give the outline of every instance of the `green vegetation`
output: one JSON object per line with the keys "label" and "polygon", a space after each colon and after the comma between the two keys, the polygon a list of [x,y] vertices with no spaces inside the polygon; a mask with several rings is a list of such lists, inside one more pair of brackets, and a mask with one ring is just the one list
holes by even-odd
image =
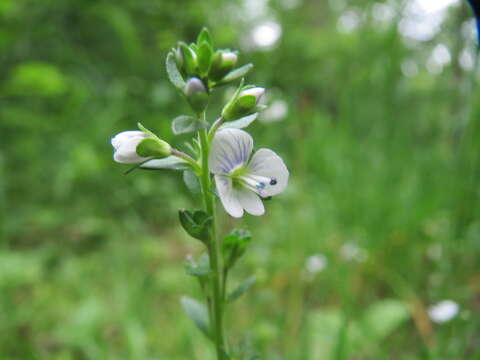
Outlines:
{"label": "green vegetation", "polygon": [[[284,158],[292,174],[288,191],[266,203],[267,213],[262,217],[247,216],[239,221],[223,215],[224,231],[239,223],[253,232],[250,251],[231,280],[233,289],[255,270],[257,284],[233,306],[228,315],[230,340],[258,352],[264,360],[480,359],[480,217],[479,193],[480,173],[480,93],[473,88],[474,72],[467,69],[464,50],[474,48],[473,39],[463,36],[471,11],[464,2],[450,8],[437,34],[427,41],[406,41],[399,31],[406,2],[391,1],[389,20],[374,18],[376,2],[365,0],[345,1],[178,1],[1,0],[0,5],[0,297],[0,358],[29,360],[126,359],[213,359],[209,344],[183,313],[179,298],[184,294],[198,298],[198,284],[183,271],[186,255],[198,253],[201,245],[190,240],[177,221],[177,209],[200,207],[201,202],[192,205],[180,174],[138,170],[125,176],[123,167],[113,162],[110,136],[141,123],[175,146],[182,146],[184,135],[173,135],[170,123],[177,114],[188,114],[188,105],[180,100],[165,74],[165,57],[177,40],[193,41],[204,24],[209,27],[219,47],[240,48],[239,64],[255,63],[248,80],[269,88],[269,103],[289,110],[280,124],[268,124],[276,115],[271,109],[248,128],[256,137],[256,147],[271,147]],[[280,23],[283,34],[272,48],[254,47],[248,34],[267,19],[276,21],[266,27],[270,37]],[[439,325],[429,318],[427,308],[447,298],[459,303],[459,315]],[[432,50],[442,44],[448,48],[443,66],[431,61]],[[223,98],[211,104],[212,114],[218,114]],[[266,37],[257,39],[257,46],[268,42]]]}

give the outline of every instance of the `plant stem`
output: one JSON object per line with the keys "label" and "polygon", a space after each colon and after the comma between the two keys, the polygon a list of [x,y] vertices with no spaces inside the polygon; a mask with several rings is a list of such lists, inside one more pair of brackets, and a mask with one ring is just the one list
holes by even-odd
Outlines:
{"label": "plant stem", "polygon": [[[211,179],[208,166],[208,159],[209,147],[208,134],[206,129],[200,129],[199,134],[202,154],[201,155],[201,165],[202,171],[200,180],[204,205],[206,213],[212,217],[213,221],[209,233],[208,251],[210,259],[210,263],[212,271],[212,307],[208,309],[213,312],[213,317],[214,323],[212,326],[216,350],[218,360],[224,360],[226,351],[223,324],[223,310],[222,269],[222,258],[220,246],[216,236],[216,224],[215,199],[211,190]],[[205,120],[205,113],[202,113],[202,120]]]}

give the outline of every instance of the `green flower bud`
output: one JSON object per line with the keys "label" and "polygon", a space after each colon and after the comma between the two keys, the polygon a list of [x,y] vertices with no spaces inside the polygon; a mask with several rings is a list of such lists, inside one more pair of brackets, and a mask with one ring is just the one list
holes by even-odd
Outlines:
{"label": "green flower bud", "polygon": [[179,58],[182,62],[182,66],[181,69],[186,75],[191,76],[196,75],[198,71],[198,63],[197,56],[194,50],[182,41],[179,45],[179,54],[180,52]]}
{"label": "green flower bud", "polygon": [[199,112],[204,110],[208,103],[209,97],[207,92],[205,86],[201,80],[195,77],[188,79],[184,91],[184,93],[189,103],[194,111]]}
{"label": "green flower bud", "polygon": [[136,153],[142,157],[147,157],[164,158],[171,155],[172,149],[170,145],[166,142],[158,138],[148,137],[137,144],[136,149]]}
{"label": "green flower bud", "polygon": [[226,105],[222,111],[222,116],[226,121],[230,121],[239,119],[246,116],[250,115],[260,110],[260,106],[258,104],[265,91],[265,89],[261,87],[254,87],[242,91],[236,96]]}

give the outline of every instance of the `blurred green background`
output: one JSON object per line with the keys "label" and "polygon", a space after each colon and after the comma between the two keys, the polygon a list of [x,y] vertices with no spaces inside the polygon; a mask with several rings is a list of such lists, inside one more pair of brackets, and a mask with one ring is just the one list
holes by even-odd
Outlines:
{"label": "blurred green background", "polygon": [[[253,62],[256,66],[247,81],[267,87],[269,108],[249,130],[255,137],[257,147],[271,147],[286,160],[292,175],[288,190],[268,203],[267,215],[259,218],[248,216],[240,221],[222,216],[222,232],[234,226],[249,228],[254,236],[250,251],[232,279],[232,286],[254,272],[260,282],[231,308],[227,319],[231,344],[246,343],[267,360],[394,359],[480,359],[480,220],[479,216],[480,137],[480,95],[474,87],[475,34],[469,7],[462,1],[272,0],[199,1],[133,0],[1,0],[0,7],[0,359],[213,359],[210,346],[184,315],[178,301],[181,295],[199,296],[198,284],[182,271],[186,255],[199,253],[201,246],[186,235],[177,222],[177,209],[200,206],[189,194],[178,173],[142,171],[124,175],[126,167],[113,162],[109,139],[117,132],[134,128],[138,120],[179,147],[186,138],[172,136],[170,120],[189,109],[166,79],[164,64],[166,53],[179,40],[192,41],[203,25],[209,26],[217,46],[240,49],[240,63]],[[432,314],[431,305],[450,299],[458,307],[447,322]],[[214,120],[223,96],[220,91],[208,117]]]}

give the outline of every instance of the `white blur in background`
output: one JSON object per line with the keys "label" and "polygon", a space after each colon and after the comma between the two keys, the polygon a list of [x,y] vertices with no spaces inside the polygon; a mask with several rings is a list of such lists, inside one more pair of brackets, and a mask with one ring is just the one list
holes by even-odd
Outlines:
{"label": "white blur in background", "polygon": [[438,323],[444,323],[451,320],[458,315],[459,311],[459,305],[455,302],[451,300],[444,300],[440,302],[429,307],[428,312],[430,318],[433,322]]}

